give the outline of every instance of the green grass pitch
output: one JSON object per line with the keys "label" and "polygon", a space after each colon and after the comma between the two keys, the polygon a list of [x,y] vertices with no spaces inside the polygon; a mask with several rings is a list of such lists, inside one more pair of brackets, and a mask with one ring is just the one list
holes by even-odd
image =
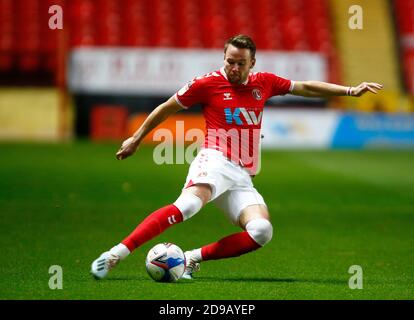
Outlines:
{"label": "green grass pitch", "polygon": [[[274,239],[262,249],[238,258],[205,262],[195,280],[169,284],[153,282],[145,272],[144,261],[148,249],[159,242],[174,242],[185,250],[215,241],[224,236],[239,231],[211,203],[188,222],[174,226],[136,251],[116,268],[107,279],[96,281],[89,275],[90,263],[101,253],[119,242],[150,212],[175,200],[184,182],[188,165],[156,165],[152,158],[152,148],[143,146],[133,158],[122,161],[114,160],[118,145],[80,142],[67,144],[1,144],[0,173],[1,246],[0,265],[0,299],[190,299],[256,299],[265,300],[288,299],[414,299],[414,151],[265,151],[262,158],[262,172],[253,181],[267,202],[275,229]],[[50,277],[49,268],[57,264],[63,269],[63,289],[51,290],[48,285]],[[360,265],[363,271],[363,289],[349,289],[348,282],[352,275],[348,271],[351,265]]]}

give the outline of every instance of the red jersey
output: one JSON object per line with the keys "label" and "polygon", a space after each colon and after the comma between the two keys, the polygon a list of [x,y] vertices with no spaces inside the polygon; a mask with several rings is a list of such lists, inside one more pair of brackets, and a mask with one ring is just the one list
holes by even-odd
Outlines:
{"label": "red jersey", "polygon": [[270,73],[262,72],[251,72],[244,84],[233,84],[228,81],[224,68],[221,69],[196,78],[189,82],[174,95],[176,101],[184,108],[188,108],[195,104],[201,104],[203,113],[206,123],[206,134],[203,148],[211,148],[221,151],[229,159],[248,169],[250,174],[254,175],[257,169],[259,157],[260,132],[264,105],[267,99],[273,96],[288,94],[293,88],[293,81],[285,79]]}

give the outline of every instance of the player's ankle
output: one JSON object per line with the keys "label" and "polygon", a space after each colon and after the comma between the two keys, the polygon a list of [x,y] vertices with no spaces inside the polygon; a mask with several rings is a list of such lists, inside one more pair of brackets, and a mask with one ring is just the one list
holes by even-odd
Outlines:
{"label": "player's ankle", "polygon": [[191,255],[193,259],[197,262],[201,262],[202,261],[201,248],[197,248],[197,249],[190,250]]}
{"label": "player's ankle", "polygon": [[114,254],[120,257],[121,260],[125,259],[131,252],[128,248],[127,246],[122,243],[121,243],[111,248],[109,252],[112,254]]}

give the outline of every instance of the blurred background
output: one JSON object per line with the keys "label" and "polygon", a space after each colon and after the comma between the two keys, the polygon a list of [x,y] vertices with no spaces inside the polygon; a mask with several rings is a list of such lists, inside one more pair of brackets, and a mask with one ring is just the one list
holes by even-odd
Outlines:
{"label": "blurred background", "polygon": [[[414,93],[414,0],[231,0],[227,1],[209,0],[0,0],[0,139],[4,141],[17,140],[63,141],[80,138],[118,141],[133,133],[148,113],[194,77],[222,67],[224,41],[234,35],[242,33],[253,37],[258,48],[256,71],[269,71],[293,80],[319,80],[355,86],[364,81],[384,83],[384,90],[378,95],[368,94],[362,98],[305,99],[289,96],[270,99],[263,122],[264,148],[310,148],[414,147],[413,97]],[[174,118],[163,126],[175,131],[175,119],[186,119],[186,128],[204,127],[199,106]],[[62,29],[51,29],[50,25],[59,26],[58,11],[49,8],[55,4],[62,8]],[[359,5],[363,12],[354,11],[352,5]],[[352,29],[358,22],[363,29]]]}
{"label": "blurred background", "polygon": [[[414,279],[414,192],[414,0],[67,0],[0,0],[0,240],[2,251],[0,262],[0,299],[322,299],[413,299]],[[270,209],[277,235],[267,248],[239,258],[206,263],[195,285],[159,286],[146,275],[144,263],[146,252],[157,242],[175,242],[187,251],[239,231],[215,206],[207,206],[191,220],[168,230],[155,240],[148,242],[110,276],[113,281],[97,282],[89,276],[90,264],[97,255],[120,241],[150,212],[176,200],[189,167],[176,161],[167,167],[154,162],[155,147],[151,134],[137,156],[119,163],[114,157],[121,141],[134,132],[149,112],[196,76],[219,69],[223,63],[223,45],[228,38],[241,33],[250,35],[258,46],[256,71],[268,71],[293,80],[319,80],[354,86],[366,81],[383,83],[384,89],[377,95],[367,94],[360,98],[306,99],[289,95],[272,98],[267,102],[262,122],[262,164],[265,174],[259,174],[254,180]],[[184,120],[184,129],[205,128],[199,105],[179,113],[159,126],[182,133],[175,120]],[[351,290],[348,284],[352,264],[364,267],[364,290]],[[64,273],[64,290],[51,290],[49,268],[53,265],[62,266]],[[184,148],[173,148],[178,161]]]}

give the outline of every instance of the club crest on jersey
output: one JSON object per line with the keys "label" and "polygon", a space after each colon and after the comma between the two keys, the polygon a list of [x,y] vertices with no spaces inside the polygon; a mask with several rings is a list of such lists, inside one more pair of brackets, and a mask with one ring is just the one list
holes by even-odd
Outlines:
{"label": "club crest on jersey", "polygon": [[261,100],[262,98],[262,94],[260,90],[258,89],[253,89],[252,92],[253,97],[257,100]]}

